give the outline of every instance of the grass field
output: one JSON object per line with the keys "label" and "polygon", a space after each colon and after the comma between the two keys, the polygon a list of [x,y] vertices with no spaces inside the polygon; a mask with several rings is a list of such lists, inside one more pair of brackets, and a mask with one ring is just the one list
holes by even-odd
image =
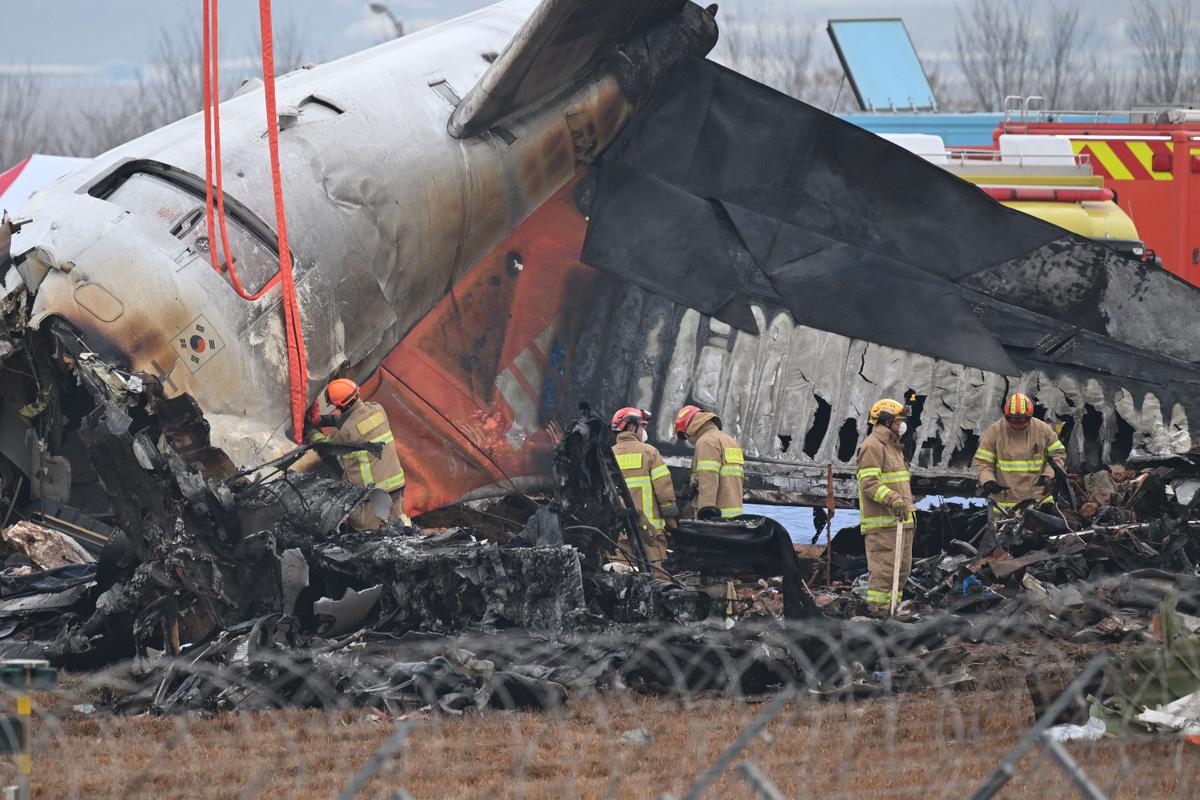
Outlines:
{"label": "grass field", "polygon": [[[395,756],[358,797],[391,798],[400,787],[416,798],[569,798],[679,796],[765,706],[713,697],[681,702],[625,694],[606,693],[574,699],[558,713],[495,712],[459,717],[414,713],[407,716],[412,731]],[[330,714],[313,710],[281,710],[202,717],[124,718],[74,712],[66,695],[40,697],[35,768],[36,798],[180,797],[245,798],[334,797],[402,721],[362,708]],[[754,763],[787,797],[854,798],[963,798],[971,793],[1030,725],[1032,711],[1020,670],[997,662],[973,688],[851,701],[798,700],[787,707],[741,757]],[[1067,748],[1112,798],[1194,797],[1200,794],[1200,748],[1177,740],[1120,742],[1068,743]],[[1044,754],[1027,756],[1002,797],[1072,797],[1073,789]],[[753,797],[750,787],[730,770],[707,797]],[[639,729],[650,732],[649,741],[625,733]]]}

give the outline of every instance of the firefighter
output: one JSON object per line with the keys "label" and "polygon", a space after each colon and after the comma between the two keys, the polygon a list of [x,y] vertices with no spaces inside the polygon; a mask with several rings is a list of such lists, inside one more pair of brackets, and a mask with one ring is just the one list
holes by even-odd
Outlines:
{"label": "firefighter", "polygon": [[616,412],[611,421],[611,429],[618,434],[613,452],[637,508],[643,543],[648,558],[656,568],[666,560],[668,543],[664,527],[674,527],[679,514],[675,493],[668,468],[658,450],[647,442],[647,426],[651,416],[650,412],[632,407],[625,407]]}
{"label": "firefighter", "polygon": [[1031,499],[1040,505],[1054,503],[1052,491],[1055,475],[1052,462],[1062,469],[1065,462],[1066,450],[1052,426],[1032,416],[1034,406],[1029,397],[1017,391],[1008,398],[1003,409],[1003,419],[995,421],[986,429],[974,458],[974,465],[980,487],[985,494],[992,496],[999,507],[1007,511],[1023,501]]}
{"label": "firefighter", "polygon": [[704,508],[718,508],[721,518],[734,518],[743,515],[744,454],[740,442],[722,430],[720,418],[693,405],[686,405],[676,414],[674,426],[677,437],[694,446],[690,485],[694,517]]}
{"label": "firefighter", "polygon": [[[857,474],[860,516],[860,531],[864,537],[869,574],[867,597],[867,612],[873,616],[886,616],[892,600],[892,587],[896,558],[900,560],[897,606],[903,598],[903,588],[910,574],[915,520],[909,469],[900,441],[907,428],[907,411],[904,405],[894,399],[881,399],[873,405],[869,414],[869,424],[874,426],[857,450]],[[904,525],[900,553],[896,553],[898,523]]]}
{"label": "firefighter", "polygon": [[[342,444],[379,443],[384,446],[378,457],[365,450],[350,451],[337,456],[344,480],[356,486],[379,488],[391,496],[390,510],[386,518],[379,518],[365,502],[348,517],[349,524],[356,530],[371,530],[400,518],[407,527],[410,523],[403,509],[403,492],[405,477],[394,443],[394,439],[386,413],[378,403],[360,399],[358,385],[352,380],[340,378],[331,381],[324,392],[325,401],[335,410],[332,415],[320,415],[315,401],[309,409],[306,421],[306,437],[308,441],[329,441]],[[333,428],[328,435],[322,428]]]}

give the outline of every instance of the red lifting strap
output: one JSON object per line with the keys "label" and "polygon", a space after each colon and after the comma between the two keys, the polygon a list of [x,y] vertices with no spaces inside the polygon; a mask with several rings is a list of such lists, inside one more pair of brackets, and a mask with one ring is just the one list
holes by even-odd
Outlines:
{"label": "red lifting strap", "polygon": [[[219,74],[218,0],[202,0],[203,26],[203,86],[206,168],[206,210],[210,257],[215,271],[228,273],[235,292],[245,300],[257,300],[278,283],[281,287],[288,361],[290,406],[294,441],[301,442],[303,438],[303,419],[307,394],[307,360],[296,295],[284,208],[278,148],[278,126],[276,109],[270,0],[260,0],[259,6],[266,121],[278,237],[279,272],[258,291],[252,294],[246,291],[237,273],[236,262],[231,251],[227,229],[221,164]],[[221,252],[225,254],[224,265],[218,261],[214,221],[220,233]]]}

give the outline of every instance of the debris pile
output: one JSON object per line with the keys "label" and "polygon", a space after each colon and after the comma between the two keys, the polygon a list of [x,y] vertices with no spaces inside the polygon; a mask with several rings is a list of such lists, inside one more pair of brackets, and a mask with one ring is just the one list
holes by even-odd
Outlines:
{"label": "debris pile", "polygon": [[[1150,635],[1151,618],[1171,589],[1180,592],[1179,608],[1188,613],[1200,611],[1200,521],[1192,520],[1198,498],[1190,467],[1134,470],[1118,466],[1062,477],[1058,506],[1019,505],[1010,514],[994,507],[994,524],[989,525],[987,508],[950,503],[918,514],[912,575],[905,590],[913,606],[924,615],[940,610],[967,615],[986,614],[1011,620],[1016,629],[1079,641],[1147,641]],[[866,561],[857,527],[840,530],[831,547],[833,584],[816,598],[825,612],[847,617],[862,611],[861,586]],[[807,572],[811,585],[823,585],[823,570],[813,561]]]}
{"label": "debris pile", "polygon": [[[968,645],[1038,633],[1081,641],[1144,639],[1149,616],[1169,589],[1181,590],[1180,611],[1197,612],[1199,543],[1172,472],[1095,471],[1063,495],[1081,499],[1060,516],[1025,507],[989,527],[986,509],[950,505],[920,514],[913,576],[907,588],[923,622],[862,621],[854,583],[866,567],[857,530],[840,531],[831,548],[833,585],[823,586],[823,554],[799,555],[781,525],[765,517],[679,523],[665,574],[651,570],[641,551],[606,423],[586,409],[566,430],[557,451],[554,494],[535,505],[519,533],[510,522],[481,531],[441,514],[442,527],[410,528],[399,522],[365,534],[340,524],[358,503],[373,501],[369,490],[289,468],[310,449],[338,451],[334,444],[313,444],[243,473],[214,461],[203,420],[188,397],[164,400],[154,381],[139,382],[82,359],[82,373],[102,403],[82,423],[94,457],[105,460],[117,523],[97,559],[59,530],[20,521],[0,537],[12,552],[0,577],[0,648],[6,656],[48,657],[61,666],[93,670],[117,663],[103,705],[119,712],[169,712],[290,705],[370,704],[394,710],[429,707],[453,713],[488,707],[544,707],[562,704],[571,692],[611,688],[684,695],[710,690],[755,695],[795,683],[818,695],[845,696],[962,683]],[[147,397],[146,411],[127,401],[132,394]]]}
{"label": "debris pile", "polygon": [[614,689],[683,698],[705,693],[754,698],[794,684],[817,696],[843,697],[964,684],[971,679],[961,666],[966,654],[953,626],[930,624],[912,626],[808,621],[783,627],[750,619],[726,631],[718,626],[610,626],[552,637],[518,629],[482,634],[387,633],[368,627],[335,638],[306,634],[294,619],[272,615],[225,629],[211,640],[187,647],[176,658],[154,653],[103,673],[98,682],[107,688],[101,704],[120,713],[244,710],[288,706],[332,708],[347,705],[377,707],[392,712],[430,708],[452,713],[489,708],[545,708],[563,705],[572,693]]}

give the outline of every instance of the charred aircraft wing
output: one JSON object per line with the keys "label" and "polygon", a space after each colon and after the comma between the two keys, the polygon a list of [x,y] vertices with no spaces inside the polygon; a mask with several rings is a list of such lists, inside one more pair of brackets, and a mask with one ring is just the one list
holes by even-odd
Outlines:
{"label": "charred aircraft wing", "polygon": [[[748,331],[756,330],[746,306],[752,300],[782,303],[802,325],[1009,375],[1020,374],[1004,345],[1012,345],[1010,314],[981,306],[987,298],[1173,361],[1195,359],[1165,329],[1161,311],[1169,306],[1199,324],[1200,313],[1174,278],[1028,215],[1005,208],[964,181],[885,140],[711,62],[698,60],[664,88],[600,159],[583,261]],[[1092,351],[1093,367],[1105,370],[1104,358]]]}

